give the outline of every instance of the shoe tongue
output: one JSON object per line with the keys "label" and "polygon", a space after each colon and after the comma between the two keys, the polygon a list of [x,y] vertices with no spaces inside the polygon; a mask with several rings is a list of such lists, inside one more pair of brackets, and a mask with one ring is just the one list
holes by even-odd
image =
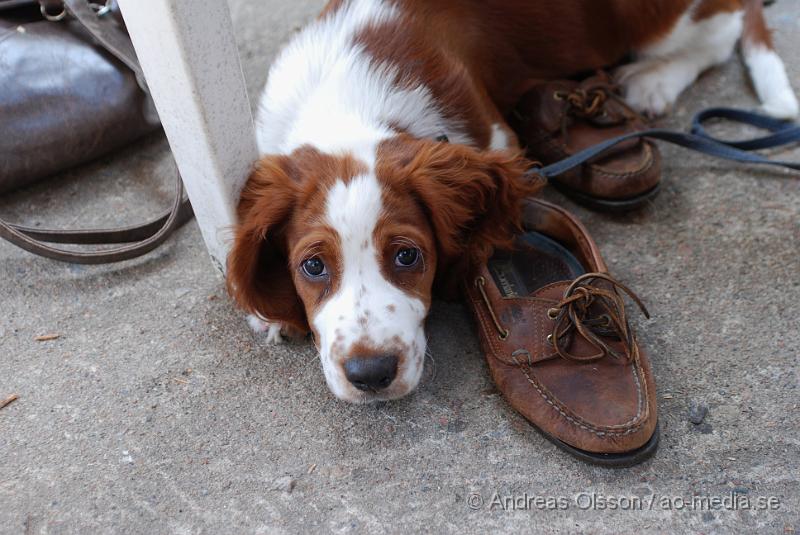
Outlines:
{"label": "shoe tongue", "polygon": [[543,287],[539,289],[530,296],[555,302],[556,303],[560,302],[563,297],[566,290],[571,283],[571,281],[559,281]]}
{"label": "shoe tongue", "polygon": [[[538,232],[528,232],[517,237],[517,248],[513,253],[501,252],[494,255],[488,263],[488,271],[503,298],[535,296],[541,288],[560,281],[573,279],[585,272],[584,268],[571,252],[554,240]],[[559,295],[553,299],[560,299]]]}

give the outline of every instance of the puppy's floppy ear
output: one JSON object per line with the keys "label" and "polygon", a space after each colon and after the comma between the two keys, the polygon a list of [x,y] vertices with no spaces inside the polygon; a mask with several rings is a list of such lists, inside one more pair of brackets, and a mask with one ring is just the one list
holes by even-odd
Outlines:
{"label": "puppy's floppy ear", "polygon": [[415,194],[426,208],[435,231],[443,267],[458,265],[460,269],[473,267],[486,260],[496,248],[511,248],[514,237],[521,229],[522,201],[529,196],[535,195],[544,187],[544,181],[536,175],[532,178],[525,175],[533,164],[515,151],[480,151],[467,146],[418,140],[410,141],[406,139],[403,144],[415,144],[413,156],[406,152],[405,161],[396,162],[406,167],[404,171]]}
{"label": "puppy's floppy ear", "polygon": [[289,268],[285,228],[297,201],[299,190],[296,168],[288,156],[267,156],[257,162],[241,193],[238,209],[239,224],[235,232],[235,239],[227,261],[227,290],[242,309],[268,320],[281,322],[304,332],[309,329],[304,307],[296,291]]}

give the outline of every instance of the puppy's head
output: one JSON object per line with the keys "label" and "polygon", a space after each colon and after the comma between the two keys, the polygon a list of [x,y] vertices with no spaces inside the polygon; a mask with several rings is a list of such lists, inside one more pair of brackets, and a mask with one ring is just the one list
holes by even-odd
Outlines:
{"label": "puppy's head", "polygon": [[418,386],[426,347],[424,321],[430,306],[434,279],[457,281],[463,271],[487,258],[495,247],[508,246],[519,225],[521,199],[538,191],[542,185],[522,177],[530,164],[519,156],[502,152],[483,152],[467,147],[401,136],[382,142],[360,159],[350,154],[329,155],[305,146],[288,155],[263,157],[257,164],[242,193],[239,208],[239,225],[228,261],[228,288],[239,305],[249,312],[314,334],[328,385],[335,395],[347,401],[360,402],[399,398]]}

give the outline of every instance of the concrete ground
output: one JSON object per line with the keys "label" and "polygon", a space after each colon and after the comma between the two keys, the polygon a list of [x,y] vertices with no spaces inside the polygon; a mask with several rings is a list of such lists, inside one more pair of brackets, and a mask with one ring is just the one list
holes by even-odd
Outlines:
{"label": "concrete ground", "polygon": [[[637,322],[641,340],[650,352],[657,379],[662,435],[660,449],[653,460],[631,469],[611,470],[585,465],[555,448],[509,407],[491,385],[467,309],[456,303],[435,303],[429,333],[437,371],[428,370],[419,391],[402,401],[357,407],[337,402],[326,388],[313,346],[306,341],[270,348],[252,333],[226,296],[221,277],[212,269],[194,221],[152,255],[120,265],[85,267],[54,263],[0,243],[0,400],[16,392],[20,399],[0,410],[0,533],[367,533],[529,531],[576,532],[751,532],[794,533],[800,529],[800,424],[798,418],[800,331],[800,179],[798,175],[737,166],[666,147],[663,191],[650,208],[622,218],[590,213],[548,190],[546,197],[571,208],[584,220],[601,247],[614,274],[640,292],[655,318]],[[0,215],[11,220],[53,226],[91,226],[142,220],[167,205],[173,166],[165,140],[157,135],[116,154],[0,200]],[[279,44],[317,11],[323,2],[233,0],[231,4],[249,90],[255,98]],[[738,58],[707,74],[683,96],[669,125],[685,126],[694,110],[711,105],[755,106]],[[800,87],[800,7],[794,0],[779,0],[767,13],[796,89]],[[772,498],[772,510],[692,510],[681,502],[693,496],[730,499],[731,492],[755,502]],[[706,406],[709,411],[700,425],[689,421],[691,405]],[[506,496],[521,497],[516,510],[491,505]],[[539,509],[524,497],[547,497],[557,510]],[[784,151],[783,157],[800,161],[800,150]],[[53,341],[35,341],[44,334],[59,334]]]}

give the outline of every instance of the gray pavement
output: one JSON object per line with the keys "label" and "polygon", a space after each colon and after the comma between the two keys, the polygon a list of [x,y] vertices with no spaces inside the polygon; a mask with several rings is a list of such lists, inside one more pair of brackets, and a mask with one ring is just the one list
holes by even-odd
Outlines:
{"label": "gray pavement", "polygon": [[[85,267],[50,262],[0,242],[0,399],[16,392],[20,399],[0,410],[0,533],[367,533],[532,531],[555,532],[749,532],[794,533],[800,530],[800,389],[800,179],[787,173],[740,167],[666,147],[663,192],[650,207],[632,216],[612,217],[589,212],[548,191],[545,196],[576,211],[598,242],[614,273],[643,296],[655,318],[637,321],[641,340],[650,352],[657,380],[663,442],[654,459],[638,467],[616,471],[589,466],[564,455],[515,413],[492,388],[466,308],[457,303],[435,303],[429,329],[436,374],[429,368],[417,393],[401,401],[357,407],[336,401],[328,391],[314,350],[308,341],[270,347],[249,331],[208,260],[195,222],[189,224],[156,253],[121,265]],[[69,171],[39,186],[0,199],[0,215],[28,224],[86,226],[139,221],[167,205],[173,165],[164,139],[155,135],[112,157]],[[279,44],[317,11],[323,2],[233,0],[231,5],[251,97],[256,96]],[[706,75],[682,97],[670,126],[685,126],[694,109],[717,104],[751,107],[756,103],[738,58]],[[781,0],[767,11],[795,87],[800,89],[800,3]],[[733,491],[753,502],[772,497],[776,510],[690,510],[678,501],[692,496],[728,498]],[[690,406],[705,405],[709,411],[700,425],[690,422]],[[490,505],[504,496],[523,497],[516,510]],[[535,496],[550,497],[557,510],[538,510]],[[59,334],[53,341],[35,341],[36,335]],[[800,161],[800,149],[781,154]]]}

